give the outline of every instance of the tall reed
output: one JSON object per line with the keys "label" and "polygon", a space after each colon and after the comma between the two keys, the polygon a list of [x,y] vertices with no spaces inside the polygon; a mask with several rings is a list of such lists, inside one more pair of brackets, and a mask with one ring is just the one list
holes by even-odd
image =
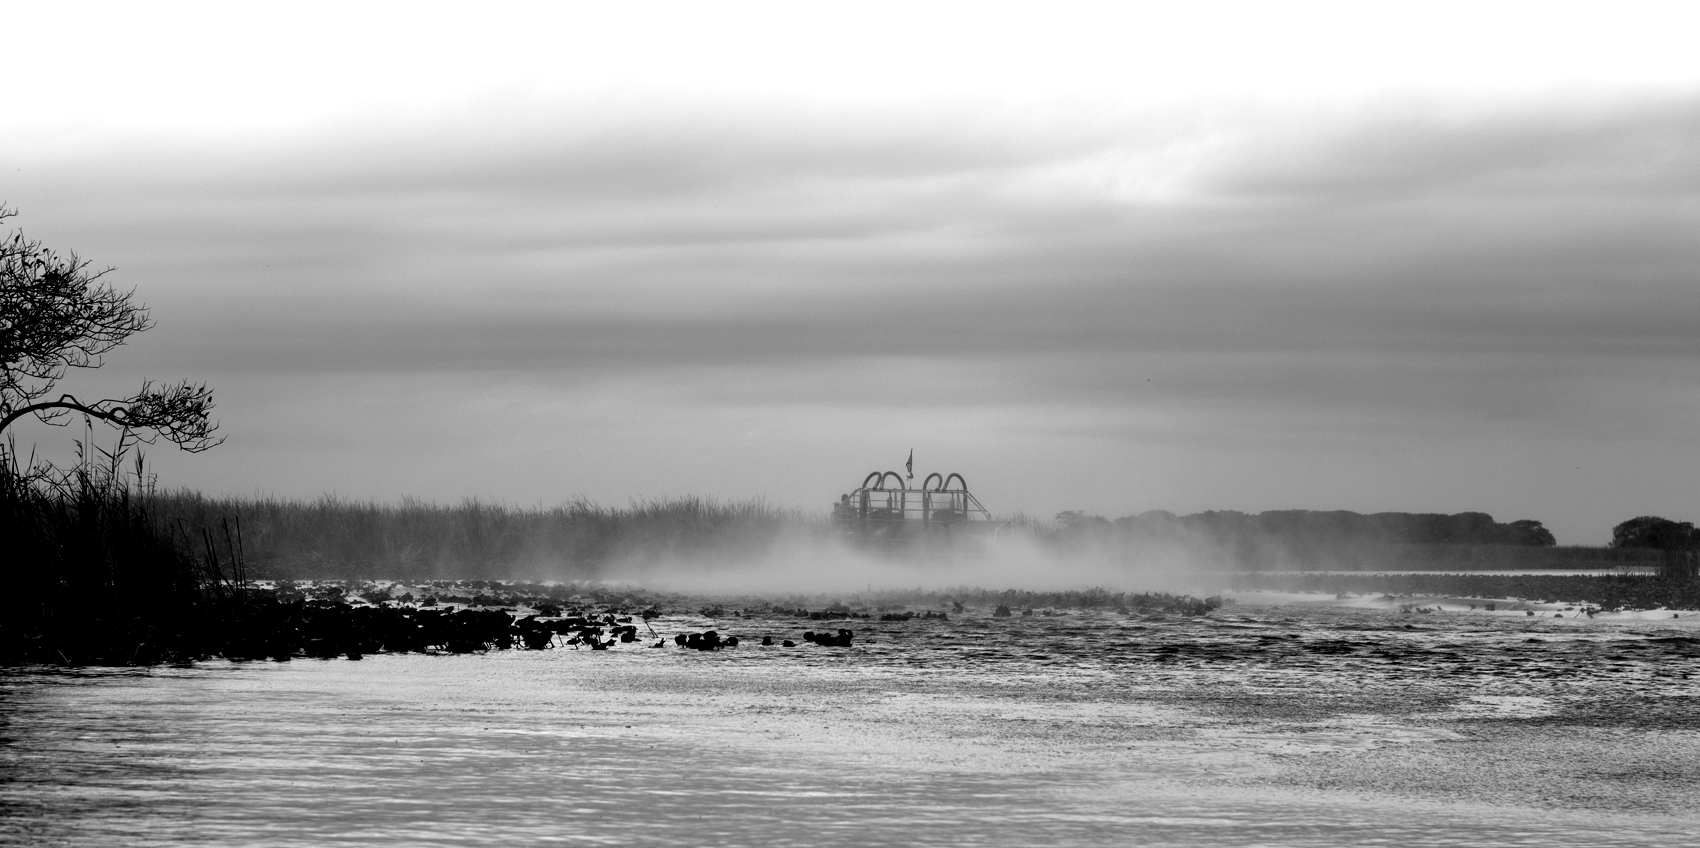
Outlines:
{"label": "tall reed", "polygon": [[0,620],[0,661],[120,664],[199,655],[209,618],[221,605],[240,604],[247,598],[239,546],[227,524],[219,528],[161,521],[145,507],[151,483],[139,454],[129,469],[124,462],[134,444],[126,432],[111,451],[79,439],[76,463],[67,470],[20,460],[11,444],[0,445],[0,536],[5,542],[11,597],[9,614]]}

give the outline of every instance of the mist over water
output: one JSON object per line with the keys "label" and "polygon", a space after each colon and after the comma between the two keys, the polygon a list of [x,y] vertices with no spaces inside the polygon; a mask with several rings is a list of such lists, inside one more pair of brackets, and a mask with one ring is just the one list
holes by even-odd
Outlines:
{"label": "mist over water", "polygon": [[1028,535],[1013,533],[994,537],[957,539],[952,543],[908,550],[865,546],[845,537],[797,534],[782,536],[761,552],[744,555],[682,556],[612,562],[605,577],[657,590],[706,595],[816,595],[910,589],[938,591],[962,587],[1040,592],[1077,591],[1096,588],[1117,592],[1196,592],[1220,582],[1205,560],[1176,549],[1150,548],[1130,558],[1125,551],[1061,549]]}

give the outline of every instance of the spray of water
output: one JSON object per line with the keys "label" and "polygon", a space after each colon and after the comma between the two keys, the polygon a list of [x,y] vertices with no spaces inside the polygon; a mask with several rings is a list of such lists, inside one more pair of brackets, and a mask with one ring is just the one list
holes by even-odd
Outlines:
{"label": "spray of water", "polygon": [[1199,592],[1211,590],[1220,580],[1205,556],[1178,547],[1154,546],[1144,548],[1062,547],[1026,534],[961,539],[949,544],[916,549],[889,549],[858,545],[846,538],[816,533],[784,534],[762,550],[737,553],[709,552],[618,561],[607,570],[605,577],[657,590],[699,595],[806,596],[880,592],[900,589],[934,592],[965,586],[1034,592],[1063,592],[1102,589],[1114,592]]}

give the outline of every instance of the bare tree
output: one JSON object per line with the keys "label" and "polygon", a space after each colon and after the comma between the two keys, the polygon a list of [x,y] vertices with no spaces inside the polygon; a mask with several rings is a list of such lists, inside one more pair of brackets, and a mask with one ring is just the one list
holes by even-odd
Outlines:
{"label": "bare tree", "polygon": [[[213,405],[212,392],[203,384],[182,382],[160,386],[145,380],[138,392],[128,397],[83,401],[68,393],[52,397],[57,385],[71,369],[100,368],[104,355],[121,345],[132,335],[153,327],[145,306],[133,302],[133,290],[118,290],[103,279],[112,269],[94,270],[74,253],[60,254],[15,230],[0,241],[0,434],[26,415],[61,427],[74,412],[111,423],[152,444],[160,436],[189,452],[201,452],[224,441],[214,435],[218,425],[209,418]],[[15,215],[16,211],[0,204],[0,222]]]}

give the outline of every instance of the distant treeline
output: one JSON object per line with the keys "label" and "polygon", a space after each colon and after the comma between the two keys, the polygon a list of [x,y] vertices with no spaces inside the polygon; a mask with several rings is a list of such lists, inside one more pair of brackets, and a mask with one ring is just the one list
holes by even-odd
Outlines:
{"label": "distant treeline", "polygon": [[1165,511],[1152,511],[1110,522],[1114,527],[1139,536],[1160,537],[1202,532],[1220,539],[1280,539],[1290,544],[1323,544],[1339,542],[1386,544],[1447,544],[1555,546],[1554,536],[1537,520],[1521,520],[1501,524],[1485,513],[1431,514],[1389,512],[1370,514],[1342,511],[1276,510],[1253,514],[1234,511],[1209,511],[1181,517]]}
{"label": "distant treeline", "polygon": [[1362,514],[1348,511],[1278,510],[1252,514],[1235,511],[1210,511],[1183,516],[1160,510],[1112,520],[1068,511],[1058,516],[1057,539],[1064,545],[1103,547],[1135,557],[1179,553],[1207,565],[1228,570],[1401,570],[1529,568],[1602,568],[1657,565],[1656,553],[1635,549],[1556,547],[1553,535],[1538,521],[1526,519],[1502,523],[1485,513],[1431,514],[1397,513]]}

